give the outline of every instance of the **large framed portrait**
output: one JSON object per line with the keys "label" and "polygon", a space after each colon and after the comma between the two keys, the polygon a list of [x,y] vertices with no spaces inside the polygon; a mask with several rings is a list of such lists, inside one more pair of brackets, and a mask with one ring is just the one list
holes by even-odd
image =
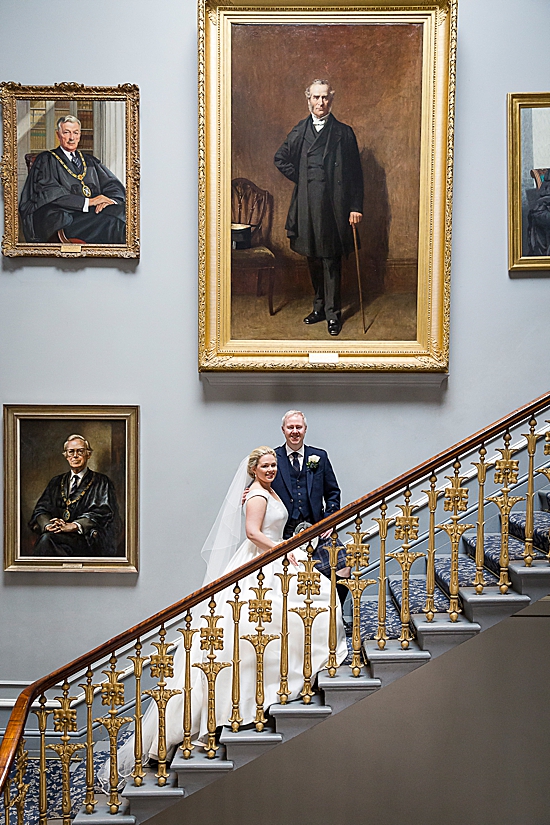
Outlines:
{"label": "large framed portrait", "polygon": [[259,0],[241,6],[220,0],[199,0],[199,371],[333,371],[447,371],[448,363],[452,177],[457,3],[453,0],[321,6],[310,0],[295,6]]}
{"label": "large framed portrait", "polygon": [[510,271],[533,270],[550,270],[550,93],[520,93],[508,95],[507,103],[508,125],[508,211],[509,233],[509,267]]}
{"label": "large framed portrait", "polygon": [[0,84],[3,126],[3,152],[1,174],[4,191],[4,232],[2,251],[5,256],[29,256],[135,258],[139,256],[139,91],[136,85],[127,84],[111,87],[89,87],[74,83],[61,83],[50,86],[28,86],[10,82]]}
{"label": "large framed portrait", "polygon": [[135,406],[84,406],[4,405],[4,569],[8,571],[65,571],[138,572],[138,438],[139,408]]}

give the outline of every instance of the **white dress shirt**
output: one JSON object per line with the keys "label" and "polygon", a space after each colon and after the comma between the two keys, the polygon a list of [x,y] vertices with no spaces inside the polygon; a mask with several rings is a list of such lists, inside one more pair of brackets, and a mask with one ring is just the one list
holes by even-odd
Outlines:
{"label": "white dress shirt", "polygon": [[[73,160],[76,156],[76,152],[70,152],[66,150],[60,146],[61,151],[66,155],[67,159],[71,162],[73,162]],[[87,213],[89,210],[89,198],[85,197],[85,202],[82,211]],[[71,479],[72,482],[72,476]]]}
{"label": "white dress shirt", "polygon": [[298,460],[300,468],[300,472],[302,470],[304,458],[304,444],[299,450],[295,450],[288,446],[288,444],[285,444],[287,455],[291,464],[292,464],[293,460],[293,453],[298,453]]}

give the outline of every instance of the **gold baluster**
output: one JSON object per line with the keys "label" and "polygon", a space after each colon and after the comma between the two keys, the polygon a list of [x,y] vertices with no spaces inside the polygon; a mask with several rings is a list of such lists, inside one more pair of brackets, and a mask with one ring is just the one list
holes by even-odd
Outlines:
{"label": "gold baluster", "polygon": [[484,489],[487,471],[491,465],[485,464],[485,458],[487,451],[483,445],[479,451],[479,462],[471,462],[477,468],[478,488],[478,499],[476,543],[475,564],[476,562],[476,574],[474,582],[475,589],[477,594],[481,595],[485,586],[484,571]]}
{"label": "gold baluster", "polygon": [[435,517],[438,497],[443,493],[435,489],[437,478],[433,472],[429,479],[430,485],[430,490],[421,490],[428,496],[429,514],[429,526],[426,577],[426,601],[423,611],[426,615],[426,620],[432,623],[435,613],[435,602],[434,598],[435,586]]}
{"label": "gold baluster", "polygon": [[388,531],[389,521],[386,517],[387,505],[383,500],[380,507],[381,517],[372,519],[379,524],[380,552],[380,558],[378,600],[378,626],[377,631],[374,637],[380,650],[385,649],[387,640],[386,627],[386,586],[387,582],[386,569],[386,542]]}
{"label": "gold baluster", "polygon": [[12,803],[11,798],[11,780],[8,775],[5,785],[3,794],[4,796],[4,819],[5,825],[10,825],[10,812]]}
{"label": "gold baluster", "polygon": [[272,621],[271,607],[272,601],[265,598],[265,594],[272,588],[263,588],[263,582],[265,577],[261,569],[258,574],[258,587],[249,588],[256,594],[256,599],[249,599],[249,622],[256,622],[256,633],[240,637],[252,643],[256,653],[256,709],[255,726],[258,731],[262,731],[267,720],[264,711],[264,655],[267,645],[272,641],[280,637],[276,635],[264,634],[264,624]]}
{"label": "gold baluster", "polygon": [[166,631],[163,624],[159,631],[160,642],[152,642],[153,646],[157,648],[157,653],[150,656],[151,666],[150,670],[152,678],[158,678],[157,688],[144,691],[145,695],[150,695],[157,704],[158,712],[158,771],[156,775],[158,785],[162,787],[166,784],[169,775],[166,767],[167,757],[166,732],[166,708],[169,700],[175,695],[182,692],[178,690],[166,688],[166,678],[173,677],[173,655],[168,653],[169,645],[166,641]]}
{"label": "gold baluster", "polygon": [[135,694],[136,700],[134,720],[135,718],[134,741],[134,758],[135,760],[134,769],[131,775],[134,780],[134,786],[142,786],[145,775],[143,768],[143,752],[142,729],[142,702],[141,679],[143,672],[143,666],[149,657],[141,657],[142,644],[138,638],[135,645],[135,656],[129,656],[128,659],[133,662],[135,683]]}
{"label": "gold baluster", "polygon": [[288,572],[290,563],[286,554],[282,562],[283,568],[283,573],[274,574],[279,577],[281,582],[282,604],[281,639],[280,670],[280,687],[278,693],[281,704],[286,704],[290,695],[288,681],[289,664],[288,659],[288,597],[290,581],[295,575]]}
{"label": "gold baluster", "polygon": [[89,667],[86,673],[86,683],[78,686],[83,688],[85,694],[86,708],[86,794],[84,802],[87,814],[93,813],[97,802],[94,796],[94,782],[95,776],[93,754],[93,709],[94,689],[98,686],[92,684],[93,676],[93,671]]}
{"label": "gold baluster", "polygon": [[70,707],[77,697],[69,697],[69,685],[66,680],[62,686],[63,695],[54,699],[60,703],[60,708],[53,710],[54,731],[61,732],[61,744],[47,745],[45,749],[50,749],[57,753],[62,765],[62,809],[63,825],[70,825],[71,818],[70,765],[75,751],[85,748],[84,744],[70,743],[70,732],[77,732],[77,711]]}
{"label": "gold baluster", "polygon": [[472,529],[476,525],[458,523],[460,517],[458,513],[467,510],[468,498],[468,490],[461,485],[465,478],[458,474],[461,466],[457,458],[453,465],[455,475],[446,477],[452,484],[445,489],[444,511],[452,511],[450,524],[437,525],[437,529],[442,529],[448,534],[451,545],[451,570],[449,590],[450,602],[448,611],[451,622],[457,622],[461,609],[459,605],[459,547],[461,537],[465,531]]}
{"label": "gold baluster", "polygon": [[216,626],[222,615],[215,615],[216,603],[213,596],[209,603],[210,615],[201,616],[207,620],[207,627],[200,628],[201,640],[201,650],[208,650],[208,662],[193,663],[193,667],[199,667],[206,675],[208,686],[208,698],[207,721],[208,740],[205,749],[208,758],[214,758],[218,747],[215,741],[216,721],[215,698],[215,684],[218,674],[223,668],[232,666],[227,662],[217,662],[214,650],[223,650],[223,629]]}
{"label": "gold baluster", "polygon": [[527,441],[528,463],[528,475],[526,505],[525,542],[525,546],[523,555],[524,561],[526,567],[531,567],[533,559],[534,503],[534,462],[536,450],[536,444],[539,437],[535,432],[537,421],[533,416],[529,422],[529,434],[523,434]]}
{"label": "gold baluster", "polygon": [[300,562],[305,569],[297,573],[297,595],[305,595],[305,607],[297,608],[291,608],[290,611],[300,615],[304,625],[304,653],[303,668],[304,684],[300,695],[304,704],[310,704],[311,698],[314,694],[311,683],[312,671],[311,649],[312,637],[312,628],[315,618],[322,612],[326,612],[327,608],[321,607],[313,608],[313,595],[320,595],[320,580],[321,574],[314,569],[318,562],[313,557],[313,548],[310,543],[307,548],[308,559]]}
{"label": "gold baluster", "polygon": [[352,577],[347,579],[341,579],[339,583],[345,585],[352,594],[353,604],[352,635],[352,651],[351,672],[354,677],[360,676],[362,667],[360,621],[360,609],[362,593],[367,586],[377,583],[375,579],[360,579],[360,568],[369,566],[370,546],[362,542],[367,532],[361,531],[362,519],[358,515],[355,521],[356,531],[346,533],[352,537],[352,541],[346,545],[346,565],[353,568]]}
{"label": "gold baluster", "polygon": [[117,659],[113,652],[109,661],[109,670],[101,671],[107,676],[107,680],[101,683],[102,705],[109,706],[108,716],[96,718],[93,722],[99,722],[107,731],[109,738],[110,769],[109,774],[109,810],[111,814],[117,814],[121,803],[118,793],[118,764],[117,743],[119,730],[123,725],[132,721],[132,717],[121,717],[117,715],[117,707],[124,705],[124,685],[118,681],[123,672],[116,669]]}
{"label": "gold baluster", "polygon": [[[546,431],[545,438],[544,455],[550,455],[550,431]],[[550,482],[550,468],[542,468],[536,470],[536,473],[540,473],[545,475]],[[546,557],[550,563],[550,549]],[[550,423],[550,420],[546,420],[546,423]]]}
{"label": "gold baluster", "polygon": [[335,529],[331,536],[331,545],[328,549],[331,574],[331,584],[329,606],[329,631],[328,636],[329,654],[327,662],[327,672],[330,677],[334,677],[337,671],[338,665],[336,654],[337,644],[337,599],[336,576],[336,569],[338,562],[338,554],[339,548],[337,544],[338,538],[338,534]]}
{"label": "gold baluster", "polygon": [[507,430],[504,436],[504,448],[496,448],[501,454],[501,459],[496,461],[494,479],[495,483],[503,485],[500,496],[488,496],[488,500],[497,504],[501,517],[501,550],[499,562],[500,572],[499,589],[502,594],[507,593],[510,583],[508,571],[509,559],[509,515],[514,505],[525,498],[521,496],[509,496],[509,485],[517,482],[519,469],[519,461],[513,460],[512,456],[517,451],[510,448],[511,435]]}
{"label": "gold baluster", "polygon": [[240,647],[239,628],[240,616],[242,608],[247,602],[239,600],[241,590],[237,582],[234,587],[233,591],[234,595],[234,600],[228,602],[232,610],[234,626],[233,643],[233,661],[232,684],[232,713],[230,719],[232,732],[237,732],[243,720],[240,714]]}
{"label": "gold baluster", "polygon": [[191,628],[192,616],[188,609],[185,619],[186,627],[177,629],[183,636],[185,656],[184,697],[183,706],[184,710],[183,715],[183,741],[180,747],[183,753],[183,759],[189,759],[194,746],[191,741],[192,707],[191,692],[192,694],[191,679],[191,652],[193,635],[198,632],[198,628]]}
{"label": "gold baluster", "polygon": [[14,780],[17,789],[17,793],[11,804],[15,806],[17,817],[17,825],[24,825],[25,817],[25,801],[28,790],[31,783],[25,783],[24,779],[27,768],[28,758],[28,753],[25,749],[25,740],[21,739],[18,745],[16,756],[16,768]]}
{"label": "gold baluster", "polygon": [[45,707],[47,700],[43,694],[39,700],[40,709],[31,711],[37,716],[40,740],[39,751],[39,825],[47,825],[47,784],[46,755],[45,734],[48,716],[53,713],[53,710],[47,710]]}
{"label": "gold baluster", "polygon": [[401,516],[395,518],[395,539],[402,541],[402,551],[390,553],[387,555],[397,560],[402,570],[402,592],[400,618],[401,622],[400,644],[402,649],[408,649],[412,636],[410,628],[409,582],[411,566],[417,558],[426,555],[420,552],[413,552],[409,550],[410,542],[418,537],[418,517],[412,516],[414,506],[410,504],[411,491],[407,488],[404,494],[405,500],[405,505],[397,505],[402,512]]}

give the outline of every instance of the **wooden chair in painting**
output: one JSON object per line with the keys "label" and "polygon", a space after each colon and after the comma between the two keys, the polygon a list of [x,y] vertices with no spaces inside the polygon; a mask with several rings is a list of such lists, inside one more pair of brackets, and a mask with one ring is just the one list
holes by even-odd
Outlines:
{"label": "wooden chair in painting", "polygon": [[[77,238],[67,238],[63,229],[59,229],[58,232],[51,236],[48,240],[49,243],[55,243],[59,242],[62,244],[76,244],[85,245],[86,242]],[[26,153],[24,157],[27,168],[27,172],[29,172],[36,158],[40,152],[36,152],[32,153]]]}
{"label": "wooden chair in painting", "polygon": [[256,296],[264,295],[262,279],[265,273],[268,277],[268,300],[269,314],[274,315],[273,299],[276,267],[276,258],[269,246],[273,214],[273,196],[266,190],[260,188],[247,178],[235,178],[231,185],[231,224],[251,226],[251,247],[244,249],[232,249],[232,276],[237,278],[242,274],[256,275]]}

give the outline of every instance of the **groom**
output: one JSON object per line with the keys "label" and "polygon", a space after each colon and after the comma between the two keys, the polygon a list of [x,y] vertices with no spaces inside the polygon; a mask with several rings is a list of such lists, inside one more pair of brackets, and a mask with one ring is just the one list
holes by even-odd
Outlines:
{"label": "groom", "polygon": [[[290,514],[283,533],[283,538],[288,539],[293,535],[296,527],[302,522],[316,523],[340,509],[340,490],[331,463],[325,450],[304,445],[307,423],[303,412],[296,410],[290,410],[283,415],[282,428],[286,443],[275,449],[278,460],[278,472],[272,484],[272,488],[282,500]],[[321,534],[319,544],[314,553],[314,558],[320,562],[315,568],[330,578],[329,554],[323,541],[331,536],[332,530]],[[345,552],[342,548],[338,555],[338,569],[345,568]],[[347,595],[348,589],[338,584],[342,590],[341,597]],[[349,575],[349,569],[343,575]]]}

